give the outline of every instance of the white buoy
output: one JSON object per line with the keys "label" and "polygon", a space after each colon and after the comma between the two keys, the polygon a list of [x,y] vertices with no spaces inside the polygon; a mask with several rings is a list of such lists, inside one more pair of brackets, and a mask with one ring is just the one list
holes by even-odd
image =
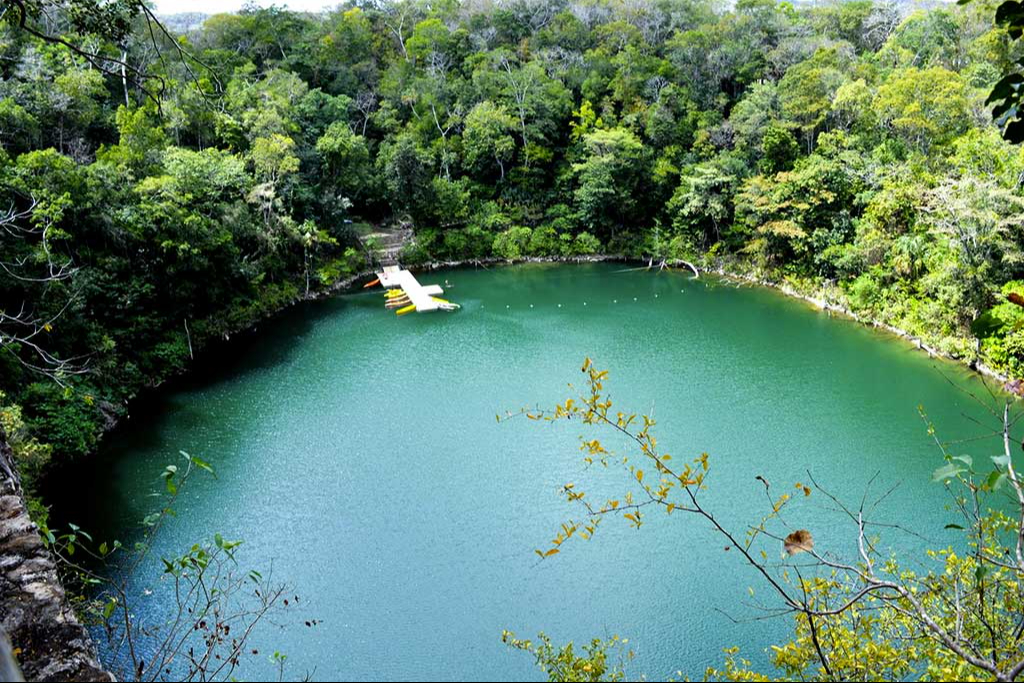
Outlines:
{"label": "white buoy", "polygon": [[614,301],[612,302],[617,304],[617,299],[613,300]]}
{"label": "white buoy", "polygon": [[637,297],[635,297],[634,296],[633,301],[637,301]]}
{"label": "white buoy", "polygon": [[559,303],[557,306],[559,308],[563,307],[561,306],[563,305]]}
{"label": "white buoy", "polygon": [[534,305],[532,304],[531,303],[529,307],[531,308],[534,308]]}

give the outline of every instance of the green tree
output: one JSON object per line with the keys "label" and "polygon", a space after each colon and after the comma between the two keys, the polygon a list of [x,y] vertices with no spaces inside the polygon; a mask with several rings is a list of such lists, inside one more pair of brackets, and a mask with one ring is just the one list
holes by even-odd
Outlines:
{"label": "green tree", "polygon": [[696,165],[681,175],[680,183],[666,207],[675,233],[684,237],[692,252],[705,251],[721,240],[732,218],[734,208],[733,199],[739,179],[736,173],[735,164],[728,159],[717,159],[713,161]]}
{"label": "green tree", "polygon": [[382,176],[392,204],[398,209],[409,213],[415,219],[425,216],[429,196],[430,178],[433,174],[433,160],[429,152],[423,149],[411,133],[406,132],[397,136],[392,140],[382,146],[377,157],[377,164]]}
{"label": "green tree", "polygon": [[107,93],[101,73],[95,70],[82,68],[69,70],[57,76],[53,84],[53,109],[56,116],[56,129],[58,148],[62,153],[74,150],[77,141],[80,146],[80,137],[101,113],[100,98]]}
{"label": "green tree", "polygon": [[372,187],[371,180],[372,170],[370,154],[364,137],[354,134],[345,122],[333,122],[316,142],[316,149],[324,167],[324,180],[321,190],[326,196],[320,198],[327,210],[327,214],[333,218],[340,216],[348,209],[354,199],[362,199],[364,194]]}
{"label": "green tree", "polygon": [[516,125],[516,121],[505,108],[486,100],[476,104],[466,117],[463,135],[463,147],[466,162],[471,168],[485,172],[495,163],[500,169],[500,178],[505,179],[506,166],[512,159],[515,149],[515,144],[512,134]]}
{"label": "green tree", "polygon": [[830,112],[833,98],[846,79],[840,68],[837,50],[819,49],[812,57],[788,69],[779,84],[779,92],[784,116],[798,125],[803,135],[808,153],[812,151],[816,134]]}
{"label": "green tree", "polygon": [[1024,263],[1024,253],[1020,249],[1024,219],[1024,200],[1013,192],[1000,188],[990,181],[969,177],[944,182],[929,192],[924,205],[925,223],[939,242],[932,258],[941,257],[941,266],[935,268],[922,284],[950,310],[960,313],[962,324],[969,325],[992,303],[995,287],[992,282],[1010,279],[1004,271],[1014,274]]}
{"label": "green tree", "polygon": [[250,157],[254,166],[257,178],[276,187],[280,185],[290,175],[298,171],[299,167],[299,158],[294,154],[295,142],[289,137],[275,133],[268,137],[261,137],[254,140]]}
{"label": "green tree", "polygon": [[959,75],[939,66],[925,69],[912,68],[898,71],[891,75],[879,89],[873,105],[874,110],[881,124],[892,128],[905,142],[923,153],[927,153],[932,144],[945,144],[964,131],[968,123],[968,105],[966,85]]}
{"label": "green tree", "polygon": [[643,205],[636,194],[646,170],[646,155],[642,142],[631,132],[621,127],[607,130],[596,130],[583,137],[584,159],[572,166],[577,182],[577,186],[574,197],[584,225],[602,235],[606,235],[614,239],[616,230],[629,226],[640,220],[638,209]]}

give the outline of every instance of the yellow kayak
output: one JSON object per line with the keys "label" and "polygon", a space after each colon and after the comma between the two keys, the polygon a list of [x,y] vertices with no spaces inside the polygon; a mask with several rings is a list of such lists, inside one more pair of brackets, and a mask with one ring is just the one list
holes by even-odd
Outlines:
{"label": "yellow kayak", "polygon": [[405,314],[410,313],[416,310],[416,305],[409,305],[396,311],[396,315],[400,316]]}

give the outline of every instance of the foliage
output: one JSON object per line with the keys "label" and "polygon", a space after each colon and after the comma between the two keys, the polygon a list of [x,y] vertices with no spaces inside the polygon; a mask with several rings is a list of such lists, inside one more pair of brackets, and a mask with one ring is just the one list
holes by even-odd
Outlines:
{"label": "foliage", "polygon": [[[258,625],[287,610],[298,598],[290,598],[286,587],[254,570],[246,570],[239,565],[240,540],[229,540],[216,533],[210,540],[196,543],[177,556],[153,558],[155,543],[161,529],[177,515],[174,505],[191,476],[199,470],[214,474],[212,467],[201,459],[183,452],[184,466],[168,465],[161,474],[160,507],[143,520],[138,540],[129,545],[118,540],[95,542],[89,533],[73,523],[64,531],[42,525],[41,537],[68,576],[88,592],[84,609],[86,618],[103,627],[118,680],[135,681],[169,680],[182,681],[235,681],[234,675],[242,661],[259,655],[247,644]],[[154,574],[156,564],[164,569],[156,589],[166,594],[171,607],[161,623],[152,623],[136,611],[139,598],[132,584],[141,576]],[[281,669],[285,658],[277,652],[270,660]]]}
{"label": "foliage", "polygon": [[619,662],[609,662],[609,655],[618,652],[621,656],[621,651],[628,643],[628,639],[620,639],[617,635],[603,641],[596,638],[582,648],[582,654],[577,653],[572,642],[559,648],[553,645],[549,637],[543,633],[538,635],[539,644],[529,640],[516,639],[514,633],[505,630],[502,635],[502,641],[510,648],[523,651],[534,656],[538,667],[547,673],[549,681],[618,681],[625,680],[624,663],[633,657],[632,651],[627,651]]}
{"label": "foliage", "polygon": [[[1024,140],[1020,115],[1023,13],[1016,0],[990,5],[939,6],[912,12],[871,0],[821,5],[755,0],[720,6],[703,0],[490,3],[348,2],[318,15],[251,6],[176,35],[139,0],[7,3],[0,15],[0,377],[3,416],[28,479],[94,449],[103,432],[135,396],[183,370],[204,347],[363,268],[351,221],[408,224],[416,233],[405,259],[558,256],[572,258],[601,251],[686,259],[778,280],[899,328],[945,351],[1017,376],[1024,374],[1022,215],[1024,155],[1004,140]],[[942,557],[944,570],[881,579],[863,570],[876,560],[869,554],[857,568],[776,585],[797,622],[797,636],[775,659],[786,675],[815,677],[819,666],[854,678],[866,675],[849,654],[862,645],[876,656],[877,671],[892,676],[987,675],[985,666],[963,664],[933,639],[910,655],[883,647],[883,637],[921,638],[921,612],[902,591],[917,584],[944,596],[951,575],[965,591],[1006,597],[1001,609],[1020,608],[1005,589],[1013,574],[1003,567],[972,581],[985,555]],[[706,459],[674,469],[655,463],[659,475],[679,474],[669,492],[634,472],[643,493],[660,495],[612,508],[640,527],[651,504],[667,508],[672,491],[696,510]],[[816,606],[869,584],[879,612],[899,604],[910,618],[848,610],[826,625]],[[596,666],[609,645],[594,643],[581,654],[542,643],[524,645],[546,667]],[[735,654],[721,676],[755,677]],[[822,627],[835,639],[828,661],[816,650]],[[985,515],[964,526],[1001,528],[1002,521]],[[942,605],[921,599],[923,613],[939,615]],[[977,546],[991,549],[1000,541],[978,533]]]}
{"label": "foliage", "polygon": [[[883,482],[879,492],[876,473],[853,503],[825,488],[814,478],[778,488],[758,474],[751,494],[765,497],[764,514],[733,531],[711,507],[711,459],[706,452],[692,459],[669,456],[659,445],[652,417],[615,409],[605,385],[609,372],[595,368],[588,357],[581,368],[586,380],[578,395],[550,409],[532,408],[511,415],[543,422],[571,421],[590,432],[603,431],[628,445],[621,452],[589,432],[578,437],[586,471],[618,473],[622,494],[589,498],[586,481],[566,482],[560,493],[581,516],[564,521],[548,547],[535,550],[542,561],[552,560],[577,538],[590,541],[609,517],[638,530],[661,514],[682,524],[698,520],[710,528],[737,560],[751,569],[772,598],[757,604],[766,616],[792,616],[795,631],[791,641],[772,648],[771,660],[779,680],[1015,680],[1024,670],[1024,656],[1020,647],[1021,582],[1024,578],[1024,484],[1014,465],[1016,416],[1008,403],[993,407],[972,394],[967,395],[990,411],[994,428],[990,436],[1001,445],[999,454],[983,459],[949,452],[922,410],[922,417],[943,458],[932,479],[945,488],[958,521],[945,527],[963,534],[959,543],[928,551],[921,569],[912,569],[910,559],[885,553],[880,535],[908,531],[880,517],[879,507],[896,489]],[[801,500],[820,494],[843,517],[851,538],[817,538],[810,530],[794,528]],[[570,645],[558,650],[544,637],[540,646],[516,641],[506,632],[505,641],[534,655],[551,680],[578,680],[579,665],[588,661],[575,655]],[[729,649],[723,668],[707,670],[705,680],[773,680]],[[608,646],[595,639],[587,655],[603,654]]]}

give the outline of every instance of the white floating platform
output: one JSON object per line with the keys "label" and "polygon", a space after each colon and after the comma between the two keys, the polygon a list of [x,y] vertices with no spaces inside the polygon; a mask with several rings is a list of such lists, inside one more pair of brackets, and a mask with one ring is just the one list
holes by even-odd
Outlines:
{"label": "white floating platform", "polygon": [[[395,289],[400,288],[409,301],[409,306],[414,306],[414,310],[419,313],[440,310],[450,311],[458,309],[459,305],[435,298],[445,293],[440,285],[421,285],[412,273],[398,266],[385,266],[382,273],[377,273],[380,284],[386,289]],[[397,311],[400,314],[410,312],[408,306]]]}

